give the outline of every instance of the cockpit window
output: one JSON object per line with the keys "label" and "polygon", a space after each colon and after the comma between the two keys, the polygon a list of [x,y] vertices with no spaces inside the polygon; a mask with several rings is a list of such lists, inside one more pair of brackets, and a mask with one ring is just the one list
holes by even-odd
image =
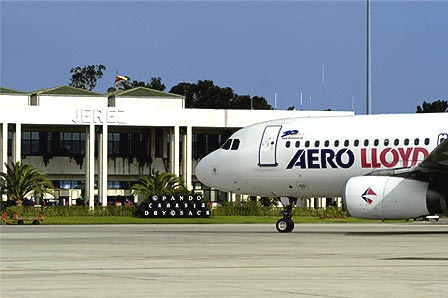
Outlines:
{"label": "cockpit window", "polygon": [[240,144],[240,140],[238,139],[234,139],[231,147],[231,150],[238,150]]}
{"label": "cockpit window", "polygon": [[221,148],[225,150],[229,150],[230,148],[232,143],[232,139],[228,139],[223,145]]}

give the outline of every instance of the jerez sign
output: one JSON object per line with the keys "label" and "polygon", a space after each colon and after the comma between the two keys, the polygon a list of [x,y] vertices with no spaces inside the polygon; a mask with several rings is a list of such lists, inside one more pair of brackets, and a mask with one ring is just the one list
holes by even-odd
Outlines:
{"label": "jerez sign", "polygon": [[137,212],[137,216],[141,217],[160,218],[197,218],[199,217],[206,218],[210,217],[211,213],[210,209],[207,208],[207,204],[203,200],[202,196],[198,195],[154,195],[150,196],[149,200],[139,205]]}
{"label": "jerez sign", "polygon": [[91,123],[100,124],[104,123],[111,124],[125,124],[124,117],[124,111],[119,109],[111,108],[105,109],[77,109],[74,114],[72,118],[72,123]]}

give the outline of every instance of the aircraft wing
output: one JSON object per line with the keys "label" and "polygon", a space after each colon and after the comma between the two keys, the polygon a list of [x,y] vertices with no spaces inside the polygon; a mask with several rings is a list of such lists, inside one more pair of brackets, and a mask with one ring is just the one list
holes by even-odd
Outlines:
{"label": "aircraft wing", "polygon": [[424,161],[423,161],[417,166],[410,168],[389,169],[385,170],[376,170],[367,175],[378,176],[394,176],[401,177],[429,182],[432,181],[437,181],[442,182],[448,180],[448,139],[447,139],[436,147],[427,157]]}
{"label": "aircraft wing", "polygon": [[432,151],[429,155],[417,168],[424,172],[436,174],[437,173],[444,174],[448,174],[448,138]]}

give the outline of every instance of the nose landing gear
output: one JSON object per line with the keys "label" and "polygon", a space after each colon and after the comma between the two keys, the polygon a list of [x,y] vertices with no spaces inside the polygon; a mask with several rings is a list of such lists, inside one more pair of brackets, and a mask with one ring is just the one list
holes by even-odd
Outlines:
{"label": "nose landing gear", "polygon": [[283,218],[279,219],[276,223],[276,227],[278,232],[283,233],[288,233],[293,231],[295,225],[292,219],[292,209],[295,204],[296,204],[297,200],[296,198],[281,197],[281,202],[284,208],[282,212]]}

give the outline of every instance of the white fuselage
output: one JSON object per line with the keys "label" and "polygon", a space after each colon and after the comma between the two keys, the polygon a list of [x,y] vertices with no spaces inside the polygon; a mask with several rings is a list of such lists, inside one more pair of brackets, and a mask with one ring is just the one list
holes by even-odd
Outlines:
{"label": "white fuselage", "polygon": [[412,167],[422,161],[448,134],[448,112],[435,114],[409,114],[325,117],[282,119],[256,124],[239,130],[230,137],[231,142],[201,160],[196,169],[196,176],[205,184],[218,189],[247,195],[304,197],[317,196],[325,196],[330,197],[341,196],[343,187],[350,177],[365,175],[375,170]]}

